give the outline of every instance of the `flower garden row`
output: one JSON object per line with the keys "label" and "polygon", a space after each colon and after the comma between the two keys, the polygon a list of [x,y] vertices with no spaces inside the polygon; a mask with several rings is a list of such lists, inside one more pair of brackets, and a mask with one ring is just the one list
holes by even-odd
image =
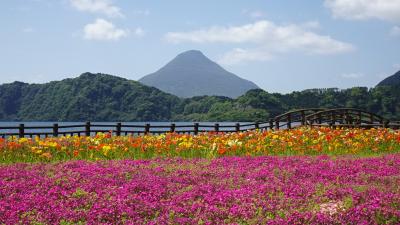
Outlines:
{"label": "flower garden row", "polygon": [[317,129],[301,128],[300,129],[273,131],[254,131],[235,133],[203,133],[195,136],[193,135],[170,133],[162,135],[129,136],[121,137],[112,136],[108,134],[100,134],[94,137],[81,137],[75,136],[39,139],[19,138],[0,139],[0,163],[50,161],[55,161],[75,159],[93,160],[110,159],[141,159],[165,157],[199,158],[215,158],[221,156],[250,156],[273,155],[346,155],[350,154],[365,155],[377,155],[385,153],[395,153],[400,151],[400,131],[388,129],[339,129],[321,128]]}
{"label": "flower garden row", "polygon": [[304,127],[299,129],[274,131],[254,131],[234,133],[204,133],[197,135],[175,134],[116,137],[109,134],[100,134],[94,137],[26,138],[16,138],[0,139],[0,224],[400,224],[400,131],[388,129],[336,129],[324,128],[312,129]]}
{"label": "flower garden row", "polygon": [[400,154],[387,154],[382,156],[354,158],[350,156],[298,156],[283,157],[273,156],[249,157],[222,157],[214,159],[174,159],[128,160],[77,161],[50,163],[19,163],[0,166],[0,224],[11,224],[400,224]]}

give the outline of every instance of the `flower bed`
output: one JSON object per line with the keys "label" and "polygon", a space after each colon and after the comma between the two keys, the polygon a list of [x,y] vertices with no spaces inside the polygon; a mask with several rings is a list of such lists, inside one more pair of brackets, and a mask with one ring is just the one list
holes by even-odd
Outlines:
{"label": "flower bed", "polygon": [[115,160],[92,162],[87,161],[29,164],[19,163],[0,166],[0,223],[11,224],[19,223],[70,224],[141,224],[145,223],[150,224],[220,224],[225,223],[248,224],[307,224],[311,223],[334,224],[400,224],[400,154],[393,154],[376,157],[360,158],[346,156],[330,157],[326,156],[256,157],[223,157],[215,159],[185,159]]}
{"label": "flower bed", "polygon": [[319,155],[323,154],[334,155],[364,155],[368,156],[400,152],[400,131],[388,129],[334,129],[326,128],[312,129],[303,127],[299,129],[274,131],[254,131],[235,133],[203,133],[197,136],[172,133],[160,135],[132,136],[118,137],[107,134],[100,134],[94,137],[66,137],[38,139],[39,138],[0,139],[0,163],[51,161],[55,161],[75,159],[91,160],[110,159],[143,159],[164,157],[199,158],[214,158],[222,156],[250,156],[273,155]]}

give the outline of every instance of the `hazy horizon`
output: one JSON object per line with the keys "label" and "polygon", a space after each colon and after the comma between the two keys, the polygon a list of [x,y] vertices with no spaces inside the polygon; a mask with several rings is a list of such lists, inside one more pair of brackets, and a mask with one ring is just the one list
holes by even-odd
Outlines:
{"label": "hazy horizon", "polygon": [[[361,87],[374,88],[376,85],[376,84],[372,86],[363,86],[357,85],[349,87],[342,87],[344,88],[336,87],[314,87],[296,90],[288,90],[284,92],[274,91],[269,91],[264,89],[260,87],[260,89],[262,89],[270,93],[289,94],[293,92],[300,91],[305,91],[315,89],[335,89],[344,90],[350,88],[357,87]],[[84,72],[70,77],[66,77],[55,80],[46,81],[40,82],[29,82],[18,80],[8,82],[0,83],[0,85],[3,84],[9,84],[15,82],[21,82],[31,84],[43,84],[55,81],[61,81],[67,79],[72,79],[77,78],[81,75],[85,73],[100,74],[104,74],[106,73],[96,72],[96,73],[88,71],[86,71]],[[105,74],[108,75],[119,77],[130,80],[132,80],[132,79],[125,77],[120,76],[113,74]],[[133,80],[136,81],[138,80]]]}

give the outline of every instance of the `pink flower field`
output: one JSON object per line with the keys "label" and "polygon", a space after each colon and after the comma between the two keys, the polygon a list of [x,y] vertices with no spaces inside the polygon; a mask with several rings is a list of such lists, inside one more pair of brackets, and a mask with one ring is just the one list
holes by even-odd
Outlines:
{"label": "pink flower field", "polygon": [[116,160],[92,162],[86,161],[71,161],[67,162],[30,164],[19,163],[0,166],[0,223],[9,224],[400,224],[400,154],[393,154],[375,157],[361,158],[346,156],[330,157],[326,156],[256,157],[225,157],[214,159],[182,159],[178,158],[143,160]]}

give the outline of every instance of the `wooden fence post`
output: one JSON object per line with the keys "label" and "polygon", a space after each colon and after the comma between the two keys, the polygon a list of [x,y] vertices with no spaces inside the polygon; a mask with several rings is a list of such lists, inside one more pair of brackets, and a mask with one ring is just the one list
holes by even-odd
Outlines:
{"label": "wooden fence post", "polygon": [[322,124],[322,118],[321,114],[317,114],[318,124]]}
{"label": "wooden fence post", "polygon": [[341,122],[338,123],[342,124],[345,124],[346,122],[345,118],[345,114],[342,110],[340,113],[340,116]]}
{"label": "wooden fence post", "polygon": [[353,122],[353,118],[349,115],[348,122],[348,124],[351,124],[352,126]]}
{"label": "wooden fence post", "polygon": [[198,135],[199,129],[199,123],[194,123],[194,134],[197,135]]}
{"label": "wooden fence post", "polygon": [[236,132],[240,132],[240,123],[236,123],[235,126],[235,130]]}
{"label": "wooden fence post", "polygon": [[291,129],[292,128],[291,123],[291,114],[288,114],[287,121],[287,129]]}
{"label": "wooden fence post", "polygon": [[174,133],[175,131],[175,123],[171,123],[170,130],[171,133]]}
{"label": "wooden fence post", "polygon": [[255,125],[255,129],[257,129],[258,131],[259,127],[259,122],[256,122]]}
{"label": "wooden fence post", "polygon": [[279,122],[277,119],[275,122],[275,130],[279,130]]}
{"label": "wooden fence post", "polygon": [[333,122],[332,120],[334,127],[336,123],[336,114],[334,114],[333,117]]}
{"label": "wooden fence post", "polygon": [[149,134],[150,130],[150,125],[148,122],[145,126],[145,134]]}
{"label": "wooden fence post", "polygon": [[86,136],[90,136],[91,134],[91,124],[88,120],[88,122],[86,122],[85,129],[85,134]]}
{"label": "wooden fence post", "polygon": [[301,111],[301,125],[304,126],[305,124],[306,119],[305,114],[305,112],[303,111]]}
{"label": "wooden fence post", "polygon": [[20,124],[19,127],[19,137],[22,138],[25,136],[25,128],[24,124]]}
{"label": "wooden fence post", "polygon": [[58,132],[59,126],[58,128],[58,123],[54,123],[53,126],[53,137],[58,137],[58,134],[59,130]]}
{"label": "wooden fence post", "polygon": [[350,116],[347,110],[345,112],[345,117],[344,115],[345,119],[345,124],[350,124]]}
{"label": "wooden fence post", "polygon": [[116,126],[116,136],[121,136],[121,133],[122,125],[119,121]]}
{"label": "wooden fence post", "polygon": [[389,126],[388,127],[389,123],[389,120],[385,120],[383,124],[383,128],[388,128]]}
{"label": "wooden fence post", "polygon": [[274,126],[273,121],[273,119],[269,119],[269,126],[270,130],[273,130]]}
{"label": "wooden fence post", "polygon": [[219,131],[219,124],[217,123],[215,123],[214,127],[214,131],[218,133]]}

